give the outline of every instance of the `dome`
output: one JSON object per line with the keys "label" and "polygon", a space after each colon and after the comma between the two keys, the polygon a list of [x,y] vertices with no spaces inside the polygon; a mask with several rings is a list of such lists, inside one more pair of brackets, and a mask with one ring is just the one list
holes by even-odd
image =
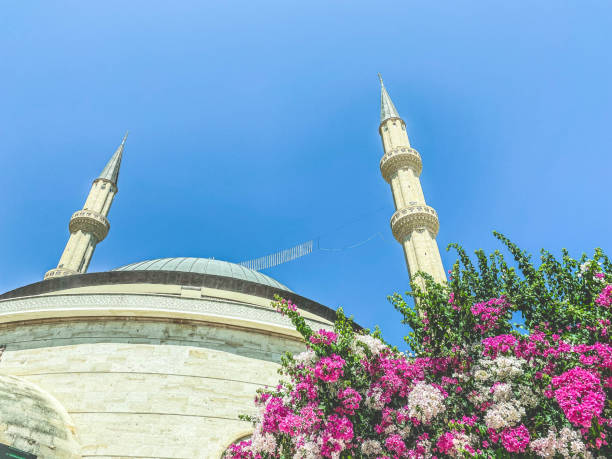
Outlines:
{"label": "dome", "polygon": [[177,257],[173,258],[163,258],[143,261],[130,264],[113,269],[112,271],[174,271],[212,275],[235,278],[291,292],[289,288],[268,276],[256,271],[237,264],[215,259],[186,257]]}
{"label": "dome", "polygon": [[0,431],[0,442],[16,449],[34,454],[41,458],[81,459],[80,447],[75,438],[75,429],[69,416],[63,407],[57,400],[37,386],[21,378],[0,375]]}

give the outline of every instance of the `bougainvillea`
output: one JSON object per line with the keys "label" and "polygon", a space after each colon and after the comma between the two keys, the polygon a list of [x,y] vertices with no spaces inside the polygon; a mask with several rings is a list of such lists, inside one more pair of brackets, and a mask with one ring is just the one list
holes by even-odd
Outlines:
{"label": "bougainvillea", "polygon": [[[507,265],[499,251],[488,257],[477,251],[478,270],[458,245],[459,258],[446,285],[435,284],[427,274],[420,274],[424,282],[412,282],[412,304],[399,294],[390,298],[411,330],[406,338],[411,352],[407,354],[385,344],[378,331],[372,335],[360,330],[339,309],[334,329],[313,331],[292,302],[280,298],[274,304],[282,314],[287,315],[304,339],[306,350],[300,354],[283,356],[281,369],[282,381],[277,387],[264,390],[255,398],[260,414],[249,419],[255,424],[251,439],[229,447],[227,458],[374,458],[379,459],[465,457],[611,457],[612,405],[612,346],[609,339],[610,309],[612,302],[612,264],[599,249],[592,259],[573,260],[565,251],[561,262],[543,251],[541,265],[535,269],[527,255],[502,236],[497,235],[512,253],[521,275]],[[519,313],[523,323],[518,327],[512,324],[512,315]]]}

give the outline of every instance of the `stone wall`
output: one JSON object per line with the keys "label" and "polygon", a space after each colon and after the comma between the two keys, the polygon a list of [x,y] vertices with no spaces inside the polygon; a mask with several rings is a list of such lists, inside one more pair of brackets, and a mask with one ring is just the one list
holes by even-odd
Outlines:
{"label": "stone wall", "polygon": [[303,345],[294,338],[256,330],[217,324],[183,320],[110,317],[102,317],[9,323],[0,326],[0,339],[7,347],[0,363],[0,374],[16,375],[36,384],[53,395],[66,409],[74,423],[84,458],[218,458],[227,445],[250,431],[250,424],[237,419],[238,414],[253,412],[252,400],[257,388],[275,384],[278,379],[277,371],[280,355],[288,350],[299,352]]}

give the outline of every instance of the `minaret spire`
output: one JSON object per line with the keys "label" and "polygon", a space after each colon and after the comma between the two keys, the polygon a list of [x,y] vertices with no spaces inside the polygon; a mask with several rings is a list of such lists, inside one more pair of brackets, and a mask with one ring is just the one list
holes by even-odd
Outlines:
{"label": "minaret spire", "polygon": [[381,123],[386,120],[392,118],[400,118],[400,117],[386,89],[381,75],[379,72],[378,75],[381,86]]}
{"label": "minaret spire", "polygon": [[128,133],[126,133],[121,143],[104,168],[99,177],[94,180],[83,209],[76,212],[72,215],[69,225],[70,237],[58,264],[57,268],[48,271],[45,275],[45,279],[83,273],[86,272],[97,244],[103,240],[108,233],[110,226],[107,217],[113,200],[118,190],[117,183],[123,153]]}
{"label": "minaret spire", "polygon": [[111,182],[116,186],[117,184],[119,172],[120,167],[124,148],[129,132],[126,132],[121,143],[104,168],[98,178],[107,180]]}
{"label": "minaret spire", "polygon": [[[384,179],[390,184],[395,204],[396,210],[391,219],[391,229],[396,239],[403,247],[410,278],[420,271],[430,274],[437,282],[446,282],[446,275],[442,263],[436,239],[439,228],[439,223],[436,211],[426,204],[419,178],[422,168],[421,156],[415,149],[411,148],[405,125],[391,100],[379,74],[381,85],[381,122],[379,130],[383,144],[384,154],[380,162],[380,168]],[[422,287],[425,283],[419,282]]]}

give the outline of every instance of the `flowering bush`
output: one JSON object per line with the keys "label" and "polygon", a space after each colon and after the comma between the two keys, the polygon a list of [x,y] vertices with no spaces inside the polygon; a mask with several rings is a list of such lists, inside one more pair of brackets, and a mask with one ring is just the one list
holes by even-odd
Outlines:
{"label": "flowering bush", "polygon": [[[374,458],[378,459],[464,457],[611,457],[610,434],[612,427],[612,349],[608,332],[612,299],[612,264],[599,249],[592,259],[573,260],[565,251],[561,262],[543,251],[541,265],[535,269],[527,255],[498,233],[516,261],[522,276],[507,265],[499,251],[488,257],[477,251],[478,270],[458,245],[459,261],[454,265],[448,284],[439,285],[423,273],[425,289],[412,282],[413,306],[398,294],[390,298],[412,330],[405,339],[415,354],[406,355],[384,343],[379,332],[364,335],[339,309],[333,330],[312,331],[293,303],[280,299],[274,303],[281,313],[288,315],[308,346],[302,354],[284,356],[280,372],[284,379],[276,388],[261,391],[255,400],[261,412],[253,419],[254,431],[251,440],[229,447],[226,458]],[[514,312],[520,312],[525,322],[520,331],[510,323]]]}

